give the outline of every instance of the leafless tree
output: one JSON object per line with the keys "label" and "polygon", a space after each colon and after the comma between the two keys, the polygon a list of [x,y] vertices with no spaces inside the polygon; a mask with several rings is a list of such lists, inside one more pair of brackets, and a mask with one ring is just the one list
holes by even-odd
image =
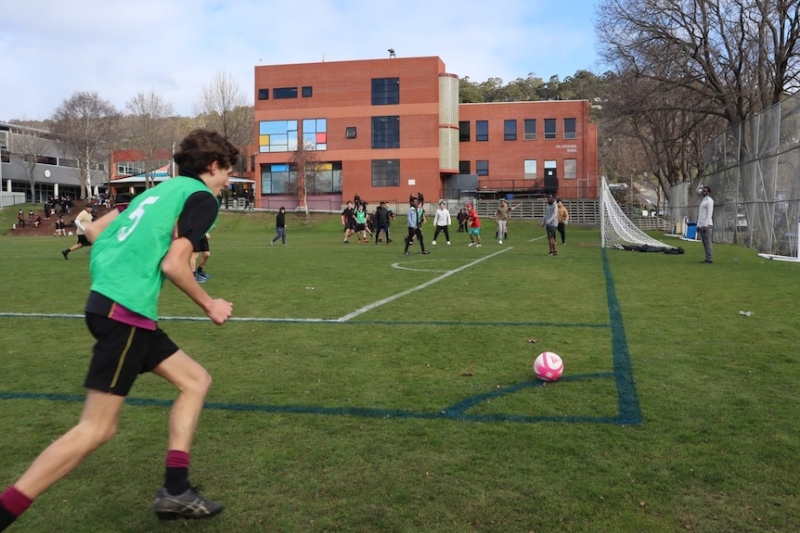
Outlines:
{"label": "leafless tree", "polygon": [[162,163],[164,159],[159,159],[157,154],[169,150],[176,137],[175,125],[171,118],[175,113],[171,103],[166,102],[153,91],[146,93],[140,91],[134,98],[127,102],[126,106],[130,114],[129,126],[131,130],[130,146],[142,152],[146,177],[146,188],[152,187],[156,168]]}
{"label": "leafless tree", "polygon": [[309,215],[307,201],[308,192],[311,191],[312,193],[316,191],[316,180],[320,163],[317,151],[312,149],[311,145],[303,142],[299,142],[297,151],[293,152],[291,160],[296,168],[297,177],[296,192],[299,204],[303,207],[306,219]]}
{"label": "leafless tree", "polygon": [[652,80],[661,83],[661,91],[681,91],[692,98],[683,98],[688,110],[720,116],[733,125],[781,100],[787,92],[798,88],[800,84],[800,4],[795,0],[602,0],[597,10],[596,25],[601,57],[621,75]]}
{"label": "leafless tree", "polygon": [[14,137],[14,145],[15,151],[22,156],[20,163],[24,169],[29,182],[31,197],[35,203],[36,199],[35,186],[36,178],[35,174],[36,166],[45,155],[52,142],[44,136],[44,132],[40,132],[35,130],[30,130],[23,133],[17,133]]}
{"label": "leafless tree", "polygon": [[81,184],[81,198],[91,197],[91,175],[92,165],[104,155],[103,151],[112,145],[118,133],[117,128],[120,118],[120,114],[109,101],[103,99],[95,92],[76,92],[56,109],[53,118],[53,131],[78,161],[78,168]]}
{"label": "leafless tree", "polygon": [[229,73],[220,71],[215,76],[211,83],[203,88],[202,96],[195,106],[195,113],[201,126],[219,132],[239,148],[242,155],[238,171],[243,171],[246,166],[246,160],[247,148],[254,143],[254,109],[238,84]]}

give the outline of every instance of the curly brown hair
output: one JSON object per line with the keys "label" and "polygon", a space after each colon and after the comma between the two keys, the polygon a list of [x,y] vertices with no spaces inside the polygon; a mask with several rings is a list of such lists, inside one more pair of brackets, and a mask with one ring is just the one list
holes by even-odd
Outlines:
{"label": "curly brown hair", "polygon": [[178,152],[174,154],[173,159],[180,168],[180,173],[191,173],[197,175],[207,172],[215,160],[222,169],[232,168],[237,162],[240,150],[216,131],[198,129],[191,132],[181,141]]}

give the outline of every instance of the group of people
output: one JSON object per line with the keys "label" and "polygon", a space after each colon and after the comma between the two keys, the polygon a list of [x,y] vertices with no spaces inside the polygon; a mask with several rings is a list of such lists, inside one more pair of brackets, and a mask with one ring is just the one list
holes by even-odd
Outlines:
{"label": "group of people", "polygon": [[549,256],[557,256],[556,241],[556,231],[560,236],[562,245],[566,245],[566,226],[569,220],[569,214],[561,199],[556,198],[552,193],[546,195],[547,204],[544,217],[542,224],[546,229],[549,247]]}

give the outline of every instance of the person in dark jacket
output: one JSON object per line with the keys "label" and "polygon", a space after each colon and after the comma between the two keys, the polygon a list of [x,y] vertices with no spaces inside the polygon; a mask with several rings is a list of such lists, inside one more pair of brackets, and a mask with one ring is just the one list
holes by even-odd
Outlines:
{"label": "person in dark jacket", "polygon": [[286,232],[285,213],[285,209],[282,205],[279,209],[278,213],[276,217],[276,230],[277,234],[270,242],[272,247],[278,239],[281,239],[283,246],[287,246],[286,241]]}

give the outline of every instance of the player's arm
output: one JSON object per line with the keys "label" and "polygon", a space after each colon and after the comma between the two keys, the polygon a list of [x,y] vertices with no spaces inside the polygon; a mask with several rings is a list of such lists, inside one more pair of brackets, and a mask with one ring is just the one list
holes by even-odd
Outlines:
{"label": "player's arm", "polygon": [[195,193],[187,201],[178,221],[178,232],[162,262],[161,267],[163,273],[173,284],[199,306],[215,324],[220,325],[230,317],[232,312],[232,304],[222,299],[215,299],[208,295],[196,280],[191,263],[193,253],[199,250],[199,244],[201,240],[208,232],[216,218],[218,207],[216,199],[210,193]]}
{"label": "player's arm", "polygon": [[97,238],[113,221],[118,215],[120,211],[113,209],[84,228],[84,232],[85,236],[90,242],[94,242]]}

